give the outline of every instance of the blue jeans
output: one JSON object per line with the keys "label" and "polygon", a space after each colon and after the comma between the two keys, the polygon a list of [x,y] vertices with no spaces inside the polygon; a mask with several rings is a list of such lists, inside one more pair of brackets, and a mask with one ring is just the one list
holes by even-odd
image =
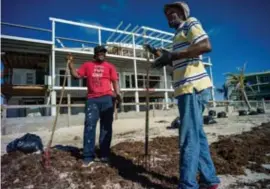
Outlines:
{"label": "blue jeans", "polygon": [[93,161],[95,157],[95,148],[96,128],[97,122],[100,118],[100,134],[99,138],[100,152],[101,157],[108,157],[110,153],[110,148],[112,136],[112,128],[114,109],[112,96],[101,96],[103,97],[93,98],[89,98],[86,103],[85,116],[84,139],[83,153],[83,157],[85,161]]}
{"label": "blue jeans", "polygon": [[192,94],[185,94],[177,97],[178,101],[178,106],[180,114],[181,125],[179,129],[179,142],[180,152],[179,173],[180,171],[179,189],[195,189],[199,188],[196,178],[198,171],[200,174],[200,182],[210,186],[216,184],[221,183],[219,179],[216,175],[216,171],[210,154],[209,147],[206,135],[203,129],[203,113],[205,106],[209,100],[209,89],[205,89],[205,90],[198,92],[194,90]]}

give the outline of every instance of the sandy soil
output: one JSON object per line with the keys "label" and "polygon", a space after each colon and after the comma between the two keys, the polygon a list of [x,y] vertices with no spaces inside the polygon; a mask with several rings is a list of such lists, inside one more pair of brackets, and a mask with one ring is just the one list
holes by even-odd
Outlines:
{"label": "sandy soil", "polygon": [[[205,126],[205,131],[207,134],[209,142],[211,143],[218,140],[220,135],[225,135],[238,134],[244,131],[249,131],[250,129],[259,125],[263,122],[270,122],[270,114],[264,114],[266,115],[249,116],[241,117],[235,116],[231,116],[228,118],[221,119],[217,119],[218,123],[211,125]],[[144,140],[144,126],[145,122],[144,118],[136,118],[132,119],[119,119],[114,122],[114,132],[112,145],[114,145],[124,141],[140,141]],[[83,126],[75,126],[77,127],[64,128],[58,129],[55,134],[53,144],[71,145],[76,146],[82,148],[82,140]],[[150,138],[154,138],[158,136],[178,136],[178,131],[174,129],[167,129],[171,121],[176,117],[169,116],[161,117],[151,118],[150,123]],[[252,182],[266,178],[270,180],[270,175],[268,174],[250,172],[247,168],[246,173],[248,175],[236,176],[224,175],[220,175],[222,182],[220,188],[228,188],[230,184],[237,182],[235,181],[248,182]],[[18,137],[20,137],[26,133],[2,136],[1,141],[1,153],[4,154],[5,152],[6,145],[11,141]],[[44,144],[46,145],[48,141],[50,135],[50,131],[41,131],[37,132],[33,132],[41,137]],[[99,130],[97,127],[97,140],[99,135]],[[268,165],[264,165],[267,167]],[[246,186],[242,187],[245,188]]]}

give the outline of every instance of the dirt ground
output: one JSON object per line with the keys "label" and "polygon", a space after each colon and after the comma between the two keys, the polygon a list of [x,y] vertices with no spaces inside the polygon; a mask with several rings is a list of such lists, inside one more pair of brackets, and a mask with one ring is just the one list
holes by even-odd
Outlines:
{"label": "dirt ground", "polygon": [[[1,172],[2,176],[1,183],[1,188],[52,188],[59,189],[63,188],[67,189],[84,188],[136,188],[140,189],[145,188],[168,189],[177,187],[178,177],[179,152],[178,147],[178,139],[175,135],[171,137],[155,137],[149,144],[150,153],[149,166],[146,166],[143,155],[144,153],[144,143],[139,141],[127,142],[121,142],[112,147],[111,161],[110,165],[105,165],[97,162],[92,166],[88,168],[81,168],[81,150],[71,153],[53,149],[51,158],[52,166],[48,170],[43,167],[41,154],[32,154],[28,155],[18,152],[3,155],[1,163]],[[265,123],[258,127],[254,127],[251,131],[244,132],[240,134],[228,136],[219,136],[219,140],[211,144],[211,152],[218,174],[223,175],[229,174],[235,176],[245,174],[245,169],[247,168],[255,172],[270,175],[270,170],[261,165],[270,164],[270,123]],[[230,186],[227,188],[241,188],[244,186],[250,188],[270,188],[270,178],[256,183],[238,183]]]}

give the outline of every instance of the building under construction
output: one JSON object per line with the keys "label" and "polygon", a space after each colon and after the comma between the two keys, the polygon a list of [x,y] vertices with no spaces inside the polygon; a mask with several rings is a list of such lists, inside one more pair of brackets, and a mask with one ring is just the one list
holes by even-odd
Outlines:
{"label": "building under construction", "polygon": [[[137,103],[145,101],[146,87],[146,68],[148,64],[145,53],[142,47],[144,43],[150,44],[157,48],[163,48],[170,49],[174,34],[156,29],[143,26],[139,26],[131,27],[131,24],[124,26],[122,21],[116,28],[111,28],[54,18],[48,18],[51,23],[51,28],[47,29],[2,22],[1,45],[1,59],[4,66],[2,88],[1,92],[5,99],[5,104],[12,105],[49,104],[54,105],[58,103],[66,69],[66,57],[68,53],[72,53],[75,60],[75,66],[78,67],[85,61],[92,59],[93,49],[96,45],[101,44],[106,45],[108,50],[107,56],[107,60],[115,65],[117,69],[124,103],[131,102]],[[150,77],[150,101],[155,102],[169,102],[173,100],[173,96],[172,79],[171,75],[172,69],[168,67],[161,70],[151,70]],[[77,80],[73,78],[69,75],[67,81],[65,89],[66,93],[70,95],[72,104],[81,104],[85,103],[87,89],[85,79]],[[8,112],[8,117],[27,117],[28,111],[24,109],[15,109]],[[213,82],[211,66],[211,61],[209,57],[204,57],[203,62]],[[56,115],[56,108],[52,107],[49,111],[38,110],[41,116]],[[125,111],[133,110],[138,111],[143,109],[138,105],[126,107]],[[87,33],[78,35],[69,32],[71,27],[79,31],[87,31]],[[15,30],[25,30],[24,34],[33,33],[25,36],[13,35]],[[76,110],[75,107],[71,114],[76,114],[83,111],[83,108]],[[67,99],[65,95],[63,103],[67,103]],[[212,100],[214,97],[214,90],[212,90]],[[150,62],[154,58],[150,55]],[[46,40],[42,36],[47,36]]]}

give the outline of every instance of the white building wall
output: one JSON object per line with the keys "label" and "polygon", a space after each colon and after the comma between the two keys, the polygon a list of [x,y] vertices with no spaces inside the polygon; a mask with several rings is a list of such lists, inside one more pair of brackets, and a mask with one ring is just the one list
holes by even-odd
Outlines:
{"label": "white building wall", "polygon": [[[124,69],[119,63],[116,66],[117,72],[120,73],[120,82],[122,86],[121,87],[123,88],[125,78],[125,74],[134,74],[134,71],[133,64],[130,64],[130,68],[125,65]],[[59,86],[59,71],[60,69],[65,70],[66,68],[66,64],[63,60],[63,62],[60,62],[56,63],[56,69],[55,67],[56,75],[56,80],[55,82],[56,86]],[[154,75],[162,77],[161,78],[160,88],[165,88],[164,79],[164,75],[163,70],[151,70],[150,75]],[[146,69],[143,67],[141,67],[141,64],[137,64],[139,65],[137,71],[138,75],[142,74],[145,75],[146,73]],[[167,74],[167,78],[168,88],[170,85],[171,81],[171,77]],[[75,68],[79,68],[80,66],[83,62],[80,64],[77,60],[77,63],[75,59],[75,65],[74,63]],[[130,63],[129,61],[128,64]],[[70,81],[69,82],[70,84]]]}

